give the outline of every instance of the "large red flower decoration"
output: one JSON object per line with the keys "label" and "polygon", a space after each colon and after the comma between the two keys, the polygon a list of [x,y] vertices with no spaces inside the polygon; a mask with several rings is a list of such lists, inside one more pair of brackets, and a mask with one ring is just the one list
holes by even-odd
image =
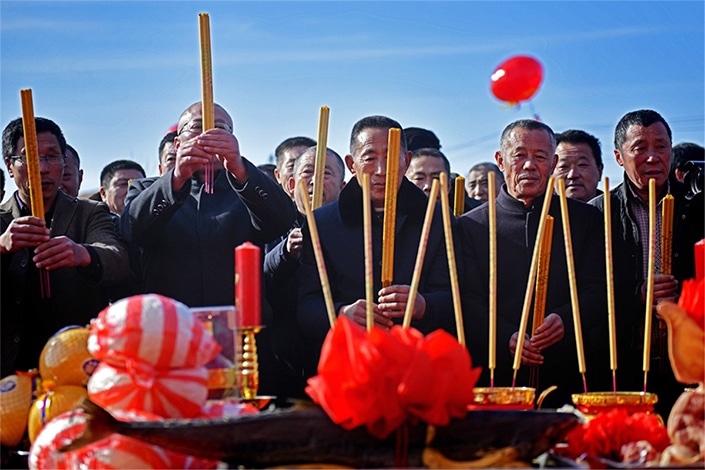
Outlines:
{"label": "large red flower decoration", "polygon": [[317,376],[311,378],[305,392],[324,409],[333,421],[348,430],[363,425],[376,437],[385,438],[408,419],[420,419],[430,424],[442,426],[448,424],[451,418],[463,418],[467,412],[467,405],[472,402],[473,388],[480,374],[480,368],[473,369],[468,351],[450,334],[439,330],[426,337],[414,329],[406,329],[396,326],[388,331],[376,327],[369,332],[344,317],[339,317],[334,327],[329,333],[323,346]]}
{"label": "large red flower decoration", "polygon": [[694,279],[684,280],[680,297],[678,303],[699,326],[703,329],[705,316],[705,277],[698,280]]}

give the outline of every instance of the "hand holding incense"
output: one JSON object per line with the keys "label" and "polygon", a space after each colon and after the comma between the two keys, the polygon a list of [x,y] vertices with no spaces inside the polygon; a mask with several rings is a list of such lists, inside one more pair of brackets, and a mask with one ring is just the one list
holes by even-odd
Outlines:
{"label": "hand holding incense", "polygon": [[[34,113],[33,108],[32,89],[20,89],[22,112],[22,117],[26,164],[28,176],[30,199],[30,205],[32,216],[45,220],[44,204],[42,191],[38,148]],[[50,281],[49,273],[45,268],[39,269],[40,285],[41,298],[51,298]]]}
{"label": "hand holding incense", "polygon": [[414,270],[410,287],[409,296],[403,321],[403,328],[409,328],[411,323],[422,270],[426,250],[435,207],[439,191],[439,181],[434,179],[429,197],[426,211]]}
{"label": "hand holding incense", "polygon": [[381,275],[382,287],[389,287],[393,281],[394,248],[394,241],[396,218],[396,211],[398,187],[399,171],[400,129],[390,128],[388,136],[388,144],[385,187],[384,215],[383,234],[382,263],[382,273]]}
{"label": "hand holding incense", "polygon": [[[214,108],[213,91],[212,72],[211,49],[210,32],[209,15],[206,13],[199,13],[199,27],[200,47],[202,90],[202,131],[206,131],[214,127]],[[211,161],[206,164],[204,169],[205,175],[204,191],[209,194],[213,194],[214,168],[214,163]]]}
{"label": "hand holding incense", "polygon": [[490,371],[490,386],[494,389],[494,372],[496,368],[496,347],[497,325],[497,300],[496,296],[497,284],[497,238],[495,176],[494,172],[488,172],[488,207],[489,229],[489,363],[488,367]]}
{"label": "hand holding incense", "polygon": [[671,194],[667,194],[664,198],[662,202],[661,240],[660,269],[661,274],[672,274],[672,254],[673,240],[672,236],[673,228],[674,202],[674,198]]}
{"label": "hand holding incense", "polygon": [[374,325],[374,272],[373,267],[374,263],[373,256],[372,231],[371,210],[370,179],[368,173],[362,173],[362,180],[363,216],[364,238],[365,276],[366,319],[367,332],[371,331]]}
{"label": "hand holding incense", "polygon": [[647,279],[646,290],[645,314],[644,337],[643,360],[644,384],[643,392],[646,393],[647,387],[647,378],[650,367],[651,332],[652,328],[652,316],[654,289],[655,253],[656,231],[656,194],[655,179],[651,178],[649,181],[649,228],[648,251]]}
{"label": "hand holding incense", "polygon": [[453,212],[455,217],[460,217],[465,211],[465,178],[461,176],[456,176],[454,183],[454,207]]}
{"label": "hand holding incense", "polygon": [[584,353],[583,339],[577,287],[576,275],[574,263],[572,240],[568,210],[568,204],[565,192],[565,180],[561,178],[558,181],[559,194],[566,256],[572,311],[573,315],[574,331],[577,351],[579,370],[582,376],[584,389],[584,393],[587,393],[587,387],[585,374],[586,368]]}
{"label": "hand holding incense", "polygon": [[325,165],[327,153],[327,140],[329,116],[329,108],[323,105],[320,109],[319,118],[318,137],[316,151],[315,163],[313,181],[314,181],[312,203],[312,207],[314,210],[322,206],[323,185],[325,173]]}
{"label": "hand holding incense", "polygon": [[612,260],[612,233],[611,210],[611,199],[609,191],[609,178],[603,178],[604,196],[604,209],[603,207],[604,219],[605,258],[607,289],[608,325],[610,360],[610,367],[612,371],[612,376],[613,392],[615,395],[617,390],[616,383],[617,357],[616,334],[616,324],[614,290],[614,278]]}
{"label": "hand holding incense", "polygon": [[461,301],[457,271],[452,229],[450,217],[450,210],[448,198],[448,183],[446,173],[440,173],[440,188],[441,204],[443,219],[443,224],[451,285],[451,289],[453,300],[454,312],[458,341],[461,345],[465,346],[464,324],[463,323]]}
{"label": "hand holding incense", "polygon": [[327,312],[331,328],[333,328],[335,323],[336,317],[332,295],[325,265],[325,262],[321,246],[314,215],[312,210],[306,185],[304,180],[300,180],[299,184],[296,188],[299,192],[303,202],[310,235],[315,257]]}

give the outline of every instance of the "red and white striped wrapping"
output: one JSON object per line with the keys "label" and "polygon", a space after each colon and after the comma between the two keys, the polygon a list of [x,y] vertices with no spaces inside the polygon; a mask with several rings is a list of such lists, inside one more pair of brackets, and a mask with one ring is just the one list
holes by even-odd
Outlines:
{"label": "red and white striped wrapping", "polygon": [[167,418],[192,418],[198,416],[207,399],[208,391],[207,384],[209,371],[204,367],[185,369],[154,369],[147,367],[138,367],[130,361],[127,368],[113,367],[103,361],[94,372],[88,384],[88,393],[91,400],[100,406],[110,411],[146,411]]}
{"label": "red and white striped wrapping", "polygon": [[[210,469],[217,468],[218,461],[199,458],[163,449],[123,435],[114,434],[74,451],[59,454],[57,449],[67,444],[82,434],[86,424],[86,418],[81,409],[63,414],[51,421],[41,432],[32,446],[29,458],[30,469],[73,469],[77,468],[90,469]],[[138,415],[121,413],[118,417],[132,421],[143,421],[148,420]]]}
{"label": "red and white striped wrapping", "polygon": [[119,366],[125,367],[127,362],[132,361],[142,362],[159,369],[192,368],[203,366],[212,360],[220,351],[220,346],[186,305],[173,299],[155,294],[145,294],[125,298],[104,309],[92,323],[87,349],[98,359]]}

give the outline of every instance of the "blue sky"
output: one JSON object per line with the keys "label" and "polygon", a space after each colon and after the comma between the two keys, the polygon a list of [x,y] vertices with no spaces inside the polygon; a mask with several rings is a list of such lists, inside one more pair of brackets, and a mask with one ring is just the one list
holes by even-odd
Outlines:
{"label": "blue sky", "polygon": [[[646,107],[659,111],[671,124],[674,142],[691,141],[703,145],[705,122],[704,2],[700,1],[485,2],[481,1],[306,2],[78,1],[0,1],[0,78],[2,127],[21,114],[19,91],[24,87],[33,89],[35,115],[54,119],[81,155],[85,175],[82,190],[98,189],[100,169],[112,160],[128,158],[140,162],[150,175],[157,174],[157,146],[165,131],[176,122],[181,111],[200,98],[198,12],[210,14],[215,100],[231,112],[243,154],[256,164],[267,162],[277,144],[290,135],[317,135],[319,107],[330,106],[329,146],[345,155],[353,122],[366,115],[383,114],[395,118],[403,125],[430,128],[438,135],[454,171],[465,174],[472,164],[493,159],[501,131],[512,120],[537,116],[557,131],[578,127],[596,135],[602,142],[605,172],[615,184],[623,175],[613,158],[613,126],[625,112]],[[510,109],[490,93],[490,75],[503,60],[519,54],[532,55],[544,65],[544,81],[532,101]],[[15,185],[9,180],[7,197]]]}

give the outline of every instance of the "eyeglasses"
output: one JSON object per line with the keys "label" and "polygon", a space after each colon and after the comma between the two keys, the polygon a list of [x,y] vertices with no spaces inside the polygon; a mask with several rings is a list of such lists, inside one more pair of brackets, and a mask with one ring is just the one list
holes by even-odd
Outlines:
{"label": "eyeglasses", "polygon": [[[178,132],[178,136],[184,133],[199,134],[203,132],[202,121],[199,119],[186,123]],[[225,130],[232,133],[232,129],[231,126],[224,122],[215,122],[214,127]]]}
{"label": "eyeglasses", "polygon": [[[64,165],[65,156],[61,154],[49,154],[47,155],[40,155],[39,158],[40,163],[42,160],[46,162],[50,165]],[[14,162],[16,162],[20,165],[26,164],[26,156],[23,155],[19,156],[10,156],[9,159]]]}

